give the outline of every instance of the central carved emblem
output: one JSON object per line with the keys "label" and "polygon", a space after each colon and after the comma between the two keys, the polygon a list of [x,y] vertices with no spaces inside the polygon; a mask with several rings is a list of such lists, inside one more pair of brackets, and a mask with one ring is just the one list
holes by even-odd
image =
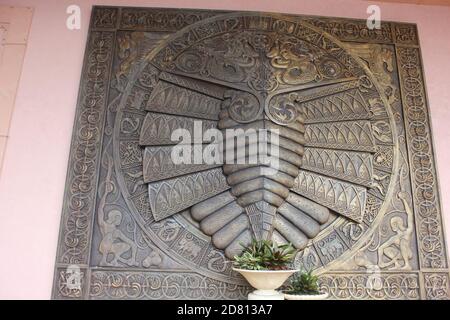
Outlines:
{"label": "central carved emblem", "polygon": [[[152,90],[146,106],[147,114],[141,129],[140,144],[145,150],[142,158],[144,181],[148,186],[150,207],[155,221],[161,221],[179,213],[211,239],[212,244],[231,258],[253,239],[272,239],[280,243],[292,242],[297,249],[304,249],[310,240],[317,236],[333,215],[341,215],[358,223],[362,221],[366,203],[367,188],[383,188],[373,173],[373,157],[376,151],[376,134],[381,132],[387,140],[391,137],[372,121],[375,111],[372,107],[382,105],[378,92],[364,70],[342,48],[327,37],[314,38],[306,25],[295,31],[281,28],[268,30],[256,16],[253,24],[239,26],[240,31],[226,30],[233,19],[218,23],[220,31],[209,31],[200,28],[178,34],[168,39],[151,58],[144,85]],[[174,164],[170,157],[171,151],[176,142],[169,140],[172,131],[181,127],[194,134],[195,123],[201,119],[203,129],[216,128],[224,132],[229,129],[271,129],[266,139],[276,134],[275,144],[278,149],[278,163],[276,167],[267,162],[211,164],[200,163]],[[247,160],[251,155],[247,151],[243,160]]]}
{"label": "central carved emblem", "polygon": [[[248,143],[254,143],[257,151],[254,162],[250,161],[250,149],[244,150],[246,156],[241,163],[224,164],[223,171],[231,188],[230,194],[236,198],[236,203],[243,208],[247,216],[250,229],[254,238],[259,239],[268,239],[272,236],[275,219],[278,208],[282,206],[289,194],[290,190],[294,185],[295,178],[298,176],[304,152],[304,119],[300,117],[294,105],[277,105],[277,112],[272,114],[279,122],[292,123],[289,128],[275,123],[262,113],[263,107],[259,101],[264,99],[258,99],[249,93],[236,91],[226,91],[219,116],[218,128],[224,131],[228,129],[242,129],[245,138],[245,130],[252,129],[269,129],[266,135],[255,135],[259,140]],[[277,156],[276,167],[269,161],[261,161],[262,156]],[[277,155],[268,155],[267,151],[273,147],[277,148]],[[319,227],[310,232],[311,235],[319,233]],[[261,142],[264,142],[267,148],[260,150]],[[276,144],[267,147],[267,143]],[[277,135],[276,140],[271,136]],[[229,151],[228,146],[224,150]]]}

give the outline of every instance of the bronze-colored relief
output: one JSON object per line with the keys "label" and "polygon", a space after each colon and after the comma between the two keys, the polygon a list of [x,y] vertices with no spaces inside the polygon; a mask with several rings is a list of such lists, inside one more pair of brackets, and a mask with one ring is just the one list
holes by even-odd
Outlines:
{"label": "bronze-colored relief", "polygon": [[[265,13],[138,8],[94,7],[74,131],[54,283],[53,297],[60,299],[234,299],[246,297],[247,285],[231,268],[230,260],[251,238],[290,242],[299,249],[293,266],[316,270],[320,275],[322,289],[335,299],[442,299],[449,295],[449,276],[420,56],[415,25],[383,22],[380,30],[368,30],[365,21],[296,16]],[[174,163],[170,155],[176,143],[171,138],[172,131],[182,128],[194,136],[197,130],[220,129],[223,133],[229,128],[278,130],[279,164],[276,174],[266,174],[272,164],[258,163],[253,165],[192,163]],[[79,270],[80,280],[75,287],[71,282],[74,264]],[[203,149],[211,141],[203,137]]]}

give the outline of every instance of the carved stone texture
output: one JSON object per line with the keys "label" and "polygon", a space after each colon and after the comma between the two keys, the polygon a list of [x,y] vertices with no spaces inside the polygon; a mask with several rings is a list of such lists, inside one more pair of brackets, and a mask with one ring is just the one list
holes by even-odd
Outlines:
{"label": "carved stone texture", "polygon": [[[169,146],[151,146],[144,149],[143,161],[145,164],[143,170],[143,174],[144,182],[147,183],[171,178],[194,172],[197,172],[213,168],[219,166],[219,165],[200,163],[202,164],[194,164],[174,163],[172,157],[172,148]],[[194,157],[194,151],[192,148],[191,156],[192,160]]]}
{"label": "carved stone texture", "polygon": [[[120,25],[120,29],[138,30],[157,31],[161,32],[164,31],[175,32],[185,27],[202,20],[223,13],[219,11],[201,10],[191,10],[185,9],[185,10],[153,8],[136,8],[127,7],[121,8]],[[106,9],[98,10],[99,11],[107,10]]]}
{"label": "carved stone texture", "polygon": [[364,188],[337,180],[305,171],[300,171],[300,172],[294,183],[293,190],[294,191],[318,202],[323,202],[323,204],[327,204],[330,208],[357,222],[361,222],[364,211],[366,199],[366,193]]}
{"label": "carved stone texture", "polygon": [[392,25],[383,21],[381,24],[381,28],[367,29],[367,20],[354,20],[330,18],[323,18],[319,19],[313,18],[306,18],[306,21],[318,27],[322,30],[336,37],[342,41],[372,42],[383,43],[393,43]]}
{"label": "carved stone texture", "polygon": [[[176,129],[183,129],[189,132],[192,138],[194,137],[195,123],[196,119],[188,117],[149,112],[145,118],[142,126],[139,144],[142,146],[169,145],[170,144],[174,145],[181,141],[173,139],[172,135]],[[200,121],[200,130],[205,131],[211,128],[216,128],[216,122],[212,121]]]}
{"label": "carved stone texture", "polygon": [[426,298],[432,300],[446,300],[450,298],[450,281],[448,272],[446,273],[424,273],[423,275],[424,279],[425,295]]}
{"label": "carved stone texture", "polygon": [[55,278],[53,292],[55,292],[54,299],[65,299],[76,300],[85,299],[87,283],[89,280],[87,274],[87,269],[83,268],[83,269],[70,268],[75,265],[69,265],[64,268],[57,268],[55,271]]}
{"label": "carved stone texture", "polygon": [[[279,167],[260,163],[250,165],[250,154],[245,154],[244,165],[224,163],[223,169],[230,192],[235,199],[221,207],[199,212],[198,207],[205,207],[200,198],[186,199],[181,210],[192,204],[192,214],[204,233],[212,236],[212,243],[223,249],[227,257],[231,258],[241,250],[239,243],[248,243],[252,238],[267,239],[272,237],[281,242],[291,242],[301,250],[317,235],[328,218],[316,219],[313,208],[325,213],[329,208],[357,222],[362,222],[366,197],[366,189],[372,187],[372,157],[377,145],[369,110],[369,99],[378,95],[372,80],[361,65],[349,55],[330,37],[322,35],[306,24],[288,19],[279,19],[269,15],[242,15],[233,13],[208,20],[209,32],[204,34],[197,23],[187,28],[167,41],[165,46],[154,52],[152,64],[164,74],[153,90],[146,110],[195,117],[218,116],[217,127],[225,133],[229,129],[255,130],[264,128],[278,131]],[[301,171],[306,146],[323,149],[329,156],[322,165],[317,160],[318,169],[314,169],[312,154],[308,153],[308,165],[304,167],[316,173]],[[141,144],[158,145],[150,140],[146,129],[156,122],[149,120],[141,133]],[[304,201],[285,203],[292,190],[305,197]],[[157,210],[151,183],[149,189],[153,215],[159,217],[161,209]],[[163,197],[169,203],[177,203],[177,193],[167,191]],[[171,184],[182,185],[185,177],[171,178]],[[173,208],[162,216],[168,216],[177,212]],[[198,101],[204,101],[203,109],[198,111]],[[308,198],[316,204],[304,206]],[[325,175],[335,176],[344,181],[331,179]],[[231,150],[226,140],[225,151]],[[219,113],[217,101],[222,101]],[[280,170],[274,175],[270,169]],[[257,143],[264,139],[258,136]],[[356,182],[355,186],[345,181]]]}
{"label": "carved stone texture", "polygon": [[63,231],[60,240],[58,263],[84,265],[88,263],[88,256],[90,249],[91,230],[90,223],[93,217],[94,203],[97,188],[96,184],[97,168],[103,129],[102,125],[106,109],[106,96],[108,85],[108,69],[113,57],[114,37],[114,32],[91,32],[88,42],[89,47],[83,68],[82,84],[80,90],[84,93],[79,99],[69,165],[73,169],[68,172],[61,227]]}
{"label": "carved stone texture", "polygon": [[92,17],[91,20],[92,20],[91,24],[92,24],[94,29],[113,29],[116,27],[118,19],[119,10],[118,8],[110,7],[105,7],[101,9],[103,10],[97,10],[93,11]]}
{"label": "carved stone texture", "polygon": [[331,273],[320,277],[320,288],[329,294],[329,299],[363,299],[416,300],[420,299],[420,291],[418,275],[413,273],[409,274],[387,274],[379,275],[374,273],[358,274],[351,273],[343,275]]}
{"label": "carved stone texture", "polygon": [[150,111],[156,111],[194,117],[216,120],[220,110],[221,100],[187,89],[181,88],[178,86],[161,80],[153,90],[146,109]]}
{"label": "carved stone texture", "polygon": [[203,171],[190,175],[166,180],[161,182],[150,183],[148,187],[150,203],[152,211],[157,221],[181,211],[205,199],[213,196],[229,188],[221,169],[210,169],[212,170]]}
{"label": "carved stone texture", "polygon": [[420,57],[418,48],[398,47],[397,49],[400,79],[406,85],[402,92],[405,114],[407,140],[410,146],[409,156],[412,184],[412,195],[414,200],[414,209],[418,233],[421,266],[425,268],[448,268],[442,223],[435,165],[433,159],[433,150],[425,92],[422,72],[420,68]]}
{"label": "carved stone texture", "polygon": [[93,273],[90,294],[91,299],[147,299],[155,300],[166,299],[184,299],[188,300],[211,299],[217,300],[242,299],[247,296],[250,289],[246,286],[235,285],[231,286],[209,278],[205,278],[193,272],[168,272],[161,270],[157,270],[143,274],[136,272],[105,271],[97,271]]}
{"label": "carved stone texture", "polygon": [[[279,243],[291,242],[298,250],[293,267],[313,269],[320,274],[321,288],[334,299],[446,299],[449,291],[448,266],[416,27],[410,24],[382,22],[381,29],[369,30],[363,20],[309,17],[264,13],[144,8],[94,7],[82,77],[67,180],[52,297],[61,299],[241,299],[249,290],[242,278],[232,271],[230,259],[253,239],[272,239]],[[234,162],[177,162],[172,156],[177,147],[189,146],[194,139],[198,148],[186,149],[188,159],[214,147],[224,159],[222,151],[236,150],[226,135],[228,129],[255,130],[265,129],[271,131],[245,143],[246,147],[268,141],[268,150],[245,151],[233,157]],[[212,139],[201,134],[216,128],[225,138]],[[264,160],[273,154],[272,146],[278,147],[278,165]],[[174,139],[173,132],[181,128],[191,139]]]}

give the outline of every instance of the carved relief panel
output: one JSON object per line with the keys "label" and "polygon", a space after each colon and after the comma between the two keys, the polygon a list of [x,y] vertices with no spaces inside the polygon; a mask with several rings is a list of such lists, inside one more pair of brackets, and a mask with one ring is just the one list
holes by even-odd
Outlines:
{"label": "carved relief panel", "polygon": [[[76,116],[55,274],[53,297],[60,299],[244,299],[249,287],[231,268],[230,259],[241,250],[240,244],[256,239],[272,239],[280,243],[291,242],[299,250],[294,265],[298,268],[315,269],[320,275],[321,287],[335,299],[433,299],[449,297],[449,277],[424,85],[415,25],[385,22],[379,30],[368,30],[364,21],[261,13],[140,8],[95,7],[93,11]],[[259,129],[277,129],[279,153],[277,173],[268,174],[272,164],[175,163],[171,156],[176,143],[170,135],[180,127],[195,137],[196,130]],[[202,136],[199,142],[205,149],[211,141]],[[80,282],[73,286],[75,270]]]}

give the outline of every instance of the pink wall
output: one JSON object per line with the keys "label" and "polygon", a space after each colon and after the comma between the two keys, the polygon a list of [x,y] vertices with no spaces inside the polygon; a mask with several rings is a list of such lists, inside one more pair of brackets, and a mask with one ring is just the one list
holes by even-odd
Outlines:
{"label": "pink wall", "polygon": [[[180,1],[172,0],[105,0],[0,0],[0,5],[31,6],[35,8],[23,70],[10,130],[10,135],[0,182],[0,298],[17,298],[46,299],[50,297],[66,171],[81,68],[90,12],[92,3],[115,5],[206,8],[216,9],[258,10],[341,17],[366,18],[366,6],[372,2],[356,0],[327,0],[317,1],[285,0],[229,0],[225,1],[201,0]],[[450,177],[450,151],[447,144],[450,139],[450,107],[450,91],[448,78],[450,74],[450,42],[447,34],[450,30],[450,7],[430,7],[394,4],[381,4],[383,19],[418,23],[432,119],[441,189],[443,209],[447,227],[447,239],[450,238],[450,195],[450,185],[446,184]],[[82,30],[70,31],[65,26],[66,6],[77,3],[82,8]]]}

